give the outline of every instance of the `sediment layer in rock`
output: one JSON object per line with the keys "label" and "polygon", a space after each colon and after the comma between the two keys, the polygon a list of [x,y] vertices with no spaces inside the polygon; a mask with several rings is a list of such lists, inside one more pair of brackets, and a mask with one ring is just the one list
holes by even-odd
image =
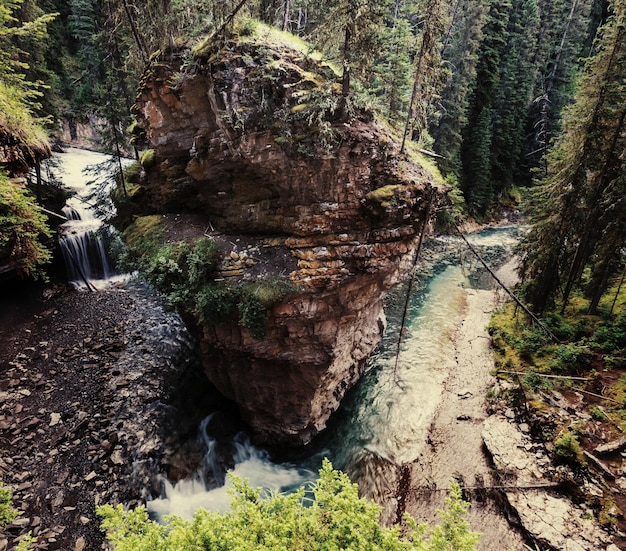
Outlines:
{"label": "sediment layer in rock", "polygon": [[[378,344],[384,325],[383,296],[409,269],[421,234],[430,231],[436,206],[443,196],[426,169],[406,155],[399,155],[396,141],[372,115],[355,109],[349,118],[340,117],[334,74],[327,64],[315,61],[300,50],[257,36],[213,45],[208,43],[196,51],[194,70],[181,73],[181,52],[152,63],[144,78],[136,106],[138,124],[153,151],[146,157],[138,194],[143,212],[192,213],[205,217],[208,234],[234,246],[237,236],[258,240],[256,263],[281,251],[288,257],[272,271],[289,277],[303,292],[267,311],[267,336],[259,342],[235,322],[200,327],[206,375],[226,396],[236,401],[244,417],[263,441],[305,443],[322,428],[347,391],[358,379],[364,362]],[[224,276],[250,280],[251,272],[245,264],[224,272]]]}

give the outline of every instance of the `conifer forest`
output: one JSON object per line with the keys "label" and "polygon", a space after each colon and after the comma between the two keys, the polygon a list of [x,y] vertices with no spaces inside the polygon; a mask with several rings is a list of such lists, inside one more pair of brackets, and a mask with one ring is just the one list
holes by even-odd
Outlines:
{"label": "conifer forest", "polygon": [[[507,297],[481,295],[480,283],[467,292],[473,273],[441,295],[454,302],[457,287],[465,293],[448,315],[437,305],[430,315],[458,325],[414,341],[479,343],[469,324],[480,325],[485,346],[474,359],[453,348],[449,381],[482,368],[492,387],[455,390],[446,405],[450,411],[482,392],[478,415],[454,410],[446,426],[436,402],[427,438],[430,467],[447,451],[458,462],[453,443],[430,437],[464,421],[467,428],[487,410],[484,433],[473,426],[483,456],[498,446],[499,424],[517,426],[531,456],[551,473],[544,494],[565,496],[581,510],[575,530],[595,543],[574,548],[615,551],[626,544],[626,133],[626,0],[0,0],[0,308],[15,303],[26,312],[16,323],[7,307],[0,315],[0,550],[106,548],[105,538],[117,549],[354,549],[485,550],[465,517],[476,502],[502,504],[487,490],[496,489],[517,513],[524,508],[509,491],[513,480],[492,452],[493,471],[469,481],[455,475],[448,486],[433,484],[424,492],[442,492],[441,525],[432,530],[409,517],[419,508],[418,459],[363,449],[354,471],[389,474],[390,500],[379,507],[361,499],[357,486],[325,460],[311,491],[266,495],[234,476],[231,514],[199,513],[194,520],[157,523],[142,505],[160,498],[148,468],[184,480],[199,449],[164,439],[146,453],[155,426],[170,410],[185,410],[209,385],[260,443],[281,452],[314,444],[365,374],[381,342],[394,360],[394,393],[419,307],[409,303],[451,264],[487,273]],[[101,246],[103,280],[121,276],[114,299],[94,286],[76,258],[72,258],[85,306],[76,308],[85,323],[55,325],[56,305],[73,303],[67,278],[59,284],[66,224],[81,217],[67,208],[72,195],[53,175],[67,146],[106,157],[109,180],[84,197]],[[37,453],[37,468],[61,488],[69,479],[78,489],[97,479],[103,500],[41,490],[37,499],[27,464],[34,426],[53,432],[55,454]],[[65,383],[43,383],[50,372],[56,377],[70,372],[66,394],[97,393],[104,413],[95,415],[89,397],[62,412],[45,396]],[[51,470],[62,447],[83,447],[90,461],[107,465],[75,476]],[[518,549],[556,550],[568,527],[552,542],[549,530],[515,527]],[[188,360],[203,377],[175,407],[165,403],[163,387],[197,383],[179,374]],[[67,531],[43,525],[82,506],[89,511]],[[137,372],[118,369],[125,347],[138,349]],[[131,449],[141,464],[124,487],[116,470],[131,464]],[[41,408],[29,418],[20,400],[31,400]],[[21,306],[15,280],[31,285]],[[419,384],[412,412],[428,403]],[[96,320],[100,301],[107,304],[107,324]],[[185,451],[191,455],[186,467],[171,466]],[[205,413],[175,435],[194,432]],[[410,391],[387,399],[390,412]],[[495,274],[503,266],[510,271],[506,285]],[[28,310],[34,292],[39,293],[39,310]],[[389,489],[378,478],[372,486],[382,495]],[[126,397],[141,415],[125,414]],[[534,477],[514,480],[537,488]],[[84,147],[86,128],[96,140]],[[64,331],[62,345],[48,345]],[[96,435],[88,446],[85,426]],[[528,524],[548,522],[538,514]]]}

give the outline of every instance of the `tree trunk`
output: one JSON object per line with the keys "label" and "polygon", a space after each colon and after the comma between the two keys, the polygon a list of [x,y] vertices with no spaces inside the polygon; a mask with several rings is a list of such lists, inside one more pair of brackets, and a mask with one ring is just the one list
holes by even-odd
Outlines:
{"label": "tree trunk", "polygon": [[291,4],[290,0],[285,0],[284,3],[283,19],[282,30],[287,32],[288,28],[290,13],[290,8]]}
{"label": "tree trunk", "polygon": [[132,13],[128,0],[123,0],[124,8],[128,18],[132,33],[134,38],[143,61],[145,63],[147,62],[149,55],[143,39],[138,30],[135,19]]}
{"label": "tree trunk", "polygon": [[350,41],[352,34],[351,28],[352,22],[346,24],[345,29],[343,52],[343,64],[342,87],[342,95],[339,108],[341,120],[345,122],[349,119],[348,106],[348,100],[350,93],[351,86],[350,77]]}

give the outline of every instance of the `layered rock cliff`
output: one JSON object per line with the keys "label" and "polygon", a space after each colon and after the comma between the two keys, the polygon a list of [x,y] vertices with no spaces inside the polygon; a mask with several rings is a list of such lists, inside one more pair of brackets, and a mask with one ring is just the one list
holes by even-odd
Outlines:
{"label": "layered rock cliff", "polygon": [[358,379],[366,360],[378,344],[385,325],[383,297],[410,269],[421,233],[428,233],[443,192],[435,186],[433,176],[412,157],[398,155],[398,143],[375,117],[355,107],[347,120],[339,118],[340,86],[331,65],[315,60],[305,45],[285,45],[283,36],[261,26],[248,35],[217,42],[206,41],[192,52],[183,50],[154,58],[142,82],[136,106],[137,134],[151,148],[143,157],[143,172],[131,191],[143,212],[161,213],[168,226],[167,242],[194,234],[182,213],[193,213],[195,228],[221,243],[223,260],[217,279],[243,283],[279,274],[290,279],[300,290],[267,309],[264,338],[256,338],[235,319],[230,322],[211,324],[190,320],[200,338],[206,374],[224,395],[234,400],[260,440],[275,443],[306,443],[321,430],[347,391]]}

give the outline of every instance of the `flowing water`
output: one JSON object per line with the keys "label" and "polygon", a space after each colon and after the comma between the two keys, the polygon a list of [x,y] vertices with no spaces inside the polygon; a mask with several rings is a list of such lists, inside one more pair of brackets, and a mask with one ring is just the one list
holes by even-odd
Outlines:
{"label": "flowing water", "polygon": [[[234,473],[250,479],[252,486],[284,491],[314,479],[323,457],[328,457],[335,467],[346,471],[364,494],[382,503],[391,499],[394,511],[398,468],[417,460],[426,444],[433,419],[440,404],[445,382],[455,364],[453,336],[463,320],[466,289],[490,286],[486,272],[460,240],[448,237],[431,240],[413,288],[408,319],[402,338],[400,356],[396,357],[406,285],[391,292],[387,307],[388,326],[381,344],[369,362],[361,380],[346,397],[340,409],[331,419],[326,430],[299,454],[286,463],[273,463],[268,454],[252,446],[245,436],[239,435],[234,443],[236,451],[225,456],[207,434],[206,427],[199,428],[206,452],[203,465],[193,477],[173,485],[164,480],[164,496],[149,503],[148,508],[157,515],[180,514],[189,517],[198,506],[213,510],[222,510],[227,506],[224,487],[214,487],[229,466]],[[483,231],[471,237],[472,244],[491,263],[502,262],[516,241],[516,228]],[[394,513],[390,509],[388,517],[392,519]]]}
{"label": "flowing water", "polygon": [[108,229],[95,214],[94,196],[96,191],[106,185],[111,176],[105,171],[95,174],[89,170],[97,166],[102,167],[111,161],[111,157],[96,152],[70,148],[67,152],[54,155],[60,167],[60,174],[56,176],[62,181],[64,187],[73,193],[62,210],[68,220],[60,226],[59,246],[66,266],[69,283],[77,289],[99,289],[113,280],[125,277],[116,273],[107,250],[107,242],[110,237]]}

